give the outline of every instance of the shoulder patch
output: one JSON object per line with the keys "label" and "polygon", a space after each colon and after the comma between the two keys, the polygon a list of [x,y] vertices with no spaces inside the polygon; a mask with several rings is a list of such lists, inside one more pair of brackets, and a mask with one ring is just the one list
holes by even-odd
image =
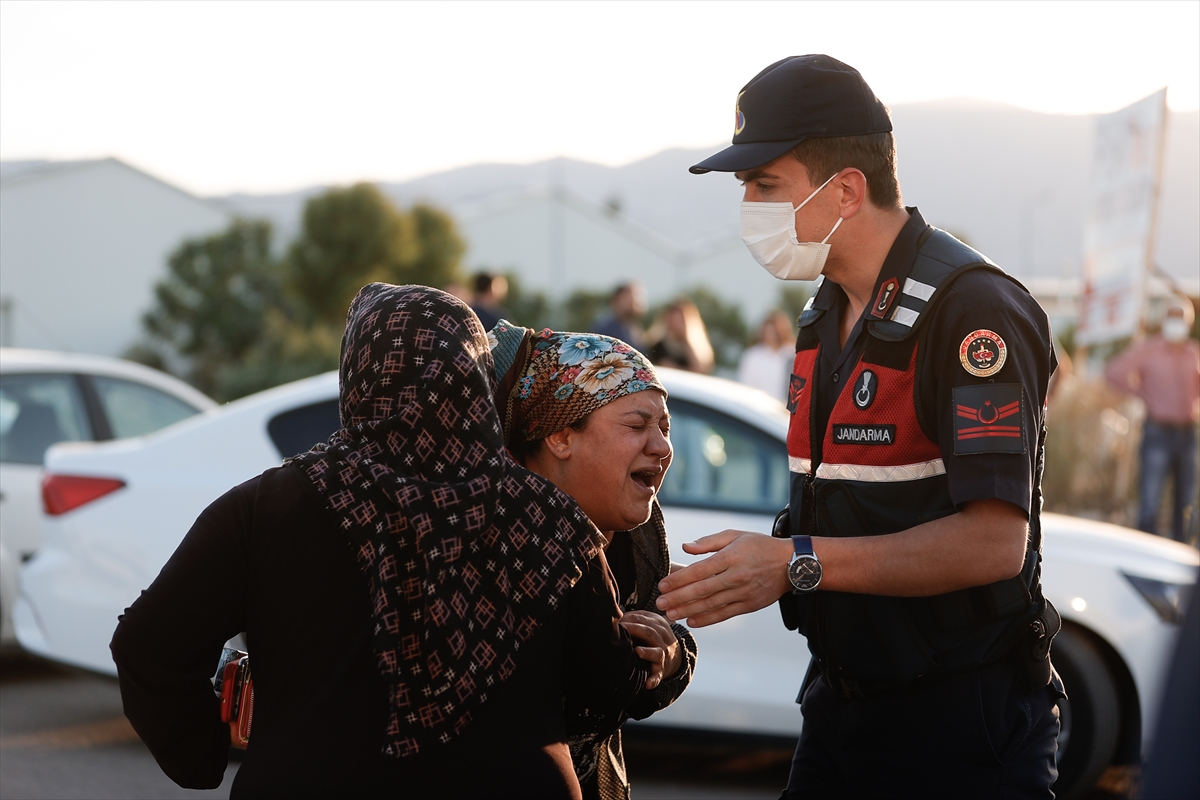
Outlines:
{"label": "shoulder patch", "polygon": [[794,374],[790,376],[788,391],[788,397],[786,405],[789,413],[795,413],[802,391],[806,384],[806,379]]}
{"label": "shoulder patch", "polygon": [[970,333],[962,340],[959,350],[960,362],[967,372],[977,377],[990,377],[1000,371],[1006,361],[1007,353],[1006,345],[1001,337],[995,332],[985,329],[980,329]]}
{"label": "shoulder patch", "polygon": [[984,453],[1023,453],[1027,452],[1023,388],[1020,383],[1007,384],[985,384],[955,387],[952,391],[954,442],[954,455]]}

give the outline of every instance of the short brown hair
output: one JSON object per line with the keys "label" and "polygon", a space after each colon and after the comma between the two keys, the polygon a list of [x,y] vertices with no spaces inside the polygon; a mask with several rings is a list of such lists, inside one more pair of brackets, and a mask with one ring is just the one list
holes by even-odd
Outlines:
{"label": "short brown hair", "polygon": [[853,167],[861,171],[866,177],[868,196],[873,205],[884,209],[901,207],[901,198],[896,169],[896,153],[892,132],[884,132],[855,136],[806,139],[790,152],[807,170],[810,182],[817,185],[844,169]]}

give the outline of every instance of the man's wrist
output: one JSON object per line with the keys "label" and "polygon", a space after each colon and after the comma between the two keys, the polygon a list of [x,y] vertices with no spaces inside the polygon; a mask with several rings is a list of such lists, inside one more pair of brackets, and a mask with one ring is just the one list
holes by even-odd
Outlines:
{"label": "man's wrist", "polygon": [[815,591],[821,582],[823,575],[823,568],[814,551],[811,537],[807,535],[798,535],[790,537],[793,547],[793,555],[789,562],[787,573],[789,581],[794,591],[798,594],[803,594]]}
{"label": "man's wrist", "polygon": [[793,587],[788,576],[789,565],[794,553],[794,548],[790,537],[776,539],[778,551],[778,562],[773,558],[773,563],[779,563],[782,568],[772,570],[772,575],[777,585],[777,595],[782,596],[793,593]]}

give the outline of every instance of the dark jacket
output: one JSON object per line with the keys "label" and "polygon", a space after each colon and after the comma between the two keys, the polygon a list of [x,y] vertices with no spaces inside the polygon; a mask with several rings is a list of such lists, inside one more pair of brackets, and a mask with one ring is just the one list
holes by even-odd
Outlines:
{"label": "dark jacket", "polygon": [[232,787],[231,797],[268,796],[577,797],[579,792],[566,743],[562,700],[592,706],[625,707],[641,694],[646,674],[619,625],[611,580],[604,557],[594,559],[562,605],[520,651],[515,674],[497,690],[463,732],[440,751],[391,760],[380,752],[388,712],[386,688],[376,668],[367,584],[343,535],[333,526],[311,484],[296,467],[282,467],[236,487],[204,511],[156,580],[122,616],[112,643],[126,714],[167,775],[186,788],[213,788],[221,784],[229,753],[228,727],[221,723],[210,680],[225,640],[245,630],[255,679],[255,718],[250,744]]}

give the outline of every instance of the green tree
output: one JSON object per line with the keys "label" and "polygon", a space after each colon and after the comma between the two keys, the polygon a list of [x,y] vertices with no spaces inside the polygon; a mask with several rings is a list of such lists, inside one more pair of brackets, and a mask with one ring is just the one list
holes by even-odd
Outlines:
{"label": "green tree", "polygon": [[415,232],[417,247],[416,257],[407,268],[408,274],[404,281],[439,288],[464,280],[460,263],[466,247],[453,219],[445,212],[427,204],[419,203],[409,211]]}
{"label": "green tree", "polygon": [[187,363],[186,376],[196,386],[221,401],[336,368],[348,304],[363,285],[375,281],[443,286],[460,278],[460,262],[465,246],[450,215],[423,204],[405,212],[397,210],[373,185],[363,184],[329,191],[307,202],[301,231],[281,262],[271,259],[269,223],[239,220],[216,236],[185,241],[170,258],[168,277],[155,288],[155,307],[143,318],[148,340],[129,352],[136,359],[159,366],[181,359]]}
{"label": "green tree", "polygon": [[512,323],[537,330],[547,327],[552,327],[555,313],[544,292],[533,292],[526,289],[518,274],[512,270],[504,273],[508,286],[508,293],[505,303],[509,315],[508,319]]}
{"label": "green tree", "polygon": [[344,325],[321,322],[306,325],[298,323],[281,306],[266,310],[263,320],[263,334],[257,345],[246,354],[245,358],[224,370],[214,396],[223,399],[233,399],[288,382],[320,374],[337,368]]}
{"label": "green tree", "polygon": [[349,303],[360,288],[371,281],[406,283],[420,250],[412,217],[399,213],[374,185],[358,184],[347,188],[336,188],[309,200],[304,209],[302,231],[290,247],[284,266],[284,286],[300,317],[297,322],[343,325]]}
{"label": "green tree", "polygon": [[299,322],[343,325],[348,305],[362,285],[375,281],[399,284],[415,283],[439,287],[461,279],[461,259],[466,247],[452,218],[443,211],[421,203],[408,212],[401,212],[372,184],[357,184],[351,187],[333,189],[308,201],[304,210],[302,231],[292,245],[285,263],[285,288],[300,312]]}
{"label": "green tree", "polygon": [[794,326],[806,303],[813,293],[812,285],[805,283],[799,283],[786,286],[780,288],[779,308],[790,318]]}
{"label": "green tree", "polygon": [[280,302],[278,267],[270,256],[271,227],[268,222],[237,219],[223,233],[184,241],[168,258],[168,276],[154,287],[155,306],[143,316],[143,325],[152,343],[144,356],[162,346],[185,358],[188,365],[186,378],[200,390],[219,397],[219,388],[224,371],[243,360],[263,336],[265,311]]}
{"label": "green tree", "polygon": [[577,289],[566,298],[565,305],[566,330],[584,332],[592,330],[593,326],[609,308],[610,291],[597,291],[582,289]]}

